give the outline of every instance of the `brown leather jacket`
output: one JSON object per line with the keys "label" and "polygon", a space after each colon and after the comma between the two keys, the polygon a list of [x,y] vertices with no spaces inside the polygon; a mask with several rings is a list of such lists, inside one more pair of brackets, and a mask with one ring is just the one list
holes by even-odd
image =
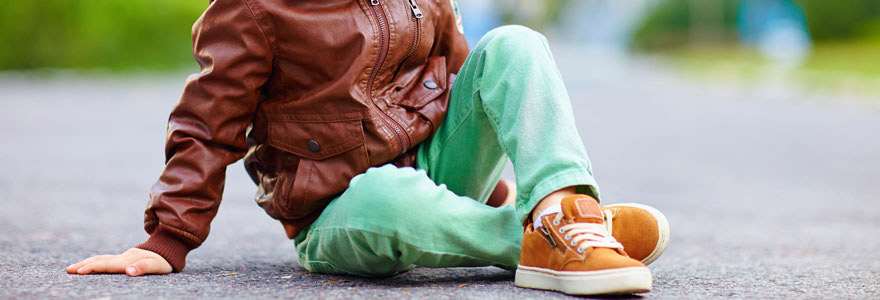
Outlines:
{"label": "brown leather jacket", "polygon": [[290,239],[312,222],[332,198],[346,189],[351,178],[371,167],[391,162],[401,166],[413,166],[416,145],[432,135],[445,116],[452,80],[467,56],[468,50],[452,0],[326,0],[304,1],[263,0],[215,0],[193,26],[194,53],[202,71],[188,78],[182,97],[169,117],[166,150],[166,167],[151,191],[151,199],[145,214],[145,229],[151,235],[148,241],[137,247],[161,254],[178,271],[184,268],[186,254],[205,240],[221,199],[226,166],[244,157],[247,171],[258,186],[257,201],[269,215],[281,221]]}

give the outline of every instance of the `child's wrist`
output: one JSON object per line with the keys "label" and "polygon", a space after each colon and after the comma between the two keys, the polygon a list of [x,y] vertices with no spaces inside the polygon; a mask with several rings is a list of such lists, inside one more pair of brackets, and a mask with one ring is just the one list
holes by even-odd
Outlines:
{"label": "child's wrist", "polygon": [[185,266],[186,255],[193,249],[190,246],[173,235],[161,230],[157,230],[152,234],[148,240],[134,247],[136,248],[153,252],[161,256],[171,265],[175,272],[182,271]]}

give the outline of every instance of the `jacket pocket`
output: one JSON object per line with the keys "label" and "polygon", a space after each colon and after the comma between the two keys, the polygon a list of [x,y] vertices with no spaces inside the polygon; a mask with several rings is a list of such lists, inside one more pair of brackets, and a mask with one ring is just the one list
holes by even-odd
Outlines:
{"label": "jacket pocket", "polygon": [[414,122],[422,124],[415,124],[410,135],[412,145],[422,142],[434,133],[445,117],[449,102],[450,87],[456,75],[447,74],[445,57],[431,57],[417,80],[408,85],[412,86],[396,104],[403,108],[415,118]]}
{"label": "jacket pocket", "polygon": [[286,219],[298,219],[309,215],[326,206],[335,194],[341,193],[346,189],[351,178],[365,171],[369,167],[362,121],[359,117],[348,118],[343,115],[332,116],[268,114],[268,145],[298,157],[299,161],[295,168],[278,170],[278,183],[274,188],[273,204],[280,216]]}
{"label": "jacket pocket", "polygon": [[324,121],[318,116],[294,116],[279,114],[277,115],[268,115],[268,141],[269,145],[304,158],[315,160],[323,160],[355,148],[364,144],[364,136],[362,122],[360,118],[347,119],[342,116],[333,116],[338,120]]}
{"label": "jacket pocket", "polygon": [[418,110],[425,107],[429,103],[439,98],[447,89],[447,78],[445,57],[430,57],[421,75],[417,80],[410,84],[413,87],[396,103],[400,106],[410,110]]}

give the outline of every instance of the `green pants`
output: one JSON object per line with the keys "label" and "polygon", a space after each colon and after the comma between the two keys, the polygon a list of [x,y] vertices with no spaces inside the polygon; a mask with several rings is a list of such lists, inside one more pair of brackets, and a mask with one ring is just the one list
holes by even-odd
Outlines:
{"label": "green pants", "polygon": [[[559,189],[576,185],[580,192],[598,196],[587,154],[576,130],[568,96],[545,39],[541,34],[521,26],[505,26],[489,32],[478,44],[467,59],[454,83],[447,116],[434,136],[420,146],[416,169],[387,165],[371,169],[351,180],[349,189],[332,201],[314,223],[295,238],[301,266],[313,272],[375,276],[389,275],[410,269],[415,265],[426,267],[497,266],[514,269],[519,260],[523,221],[542,198]],[[518,193],[515,206],[496,208],[484,205],[498,180],[508,157],[513,163]]]}

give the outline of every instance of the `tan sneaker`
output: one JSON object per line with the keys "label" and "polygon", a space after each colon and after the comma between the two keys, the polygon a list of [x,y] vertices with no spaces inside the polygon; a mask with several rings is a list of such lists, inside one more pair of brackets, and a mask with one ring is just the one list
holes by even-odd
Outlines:
{"label": "tan sneaker", "polygon": [[670,229],[668,221],[662,213],[655,208],[643,204],[629,203],[621,203],[601,207],[604,217],[607,230],[612,233],[613,237],[622,244],[627,254],[632,258],[640,261],[646,265],[650,264],[662,255],[667,247],[670,237]]}
{"label": "tan sneaker", "polygon": [[637,260],[628,257],[621,244],[607,231],[602,212],[596,200],[586,195],[571,195],[562,199],[562,213],[551,214],[542,217],[543,226],[534,231],[531,222],[527,222],[522,243],[522,251],[515,277],[515,286],[558,291],[568,294],[583,295],[640,293],[650,291],[652,287],[652,275],[646,266]]}
{"label": "tan sneaker", "polygon": [[[601,207],[604,217],[606,227],[615,239],[623,245],[624,249],[631,258],[641,261],[644,265],[649,265],[658,259],[667,248],[670,237],[670,226],[664,215],[657,209],[648,205],[633,203],[620,203]],[[504,205],[513,205],[516,195],[516,185],[504,179],[500,179],[486,204],[497,208]]]}

